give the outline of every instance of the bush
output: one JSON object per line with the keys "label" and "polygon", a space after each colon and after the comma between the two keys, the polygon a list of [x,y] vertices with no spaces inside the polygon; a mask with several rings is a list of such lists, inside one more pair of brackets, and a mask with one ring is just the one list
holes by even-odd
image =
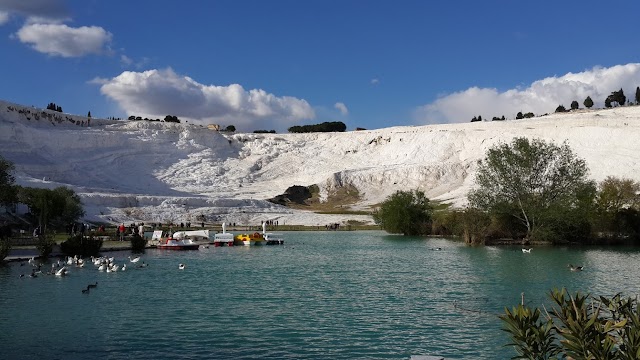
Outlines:
{"label": "bush", "polygon": [[518,354],[514,359],[547,359],[558,358],[589,359],[637,359],[640,352],[640,317],[638,313],[638,301],[636,297],[623,299],[619,293],[611,298],[602,297],[596,298],[578,293],[574,296],[568,295],[566,289],[551,291],[550,296],[553,304],[551,309],[545,311],[546,317],[541,319],[541,312],[538,308],[532,309],[521,304],[511,309],[505,309],[505,314],[499,316],[505,326],[504,330],[510,334],[512,345]]}
{"label": "bush", "polygon": [[145,249],[147,244],[147,240],[143,237],[136,233],[132,236],[131,243],[131,247],[133,252],[144,252]]}
{"label": "bush", "polygon": [[287,130],[291,133],[298,133],[321,132],[344,132],[346,129],[346,125],[342,122],[322,122],[324,123],[312,125],[292,126]]}
{"label": "bush", "polygon": [[45,259],[49,257],[53,250],[53,245],[54,247],[55,243],[53,236],[47,235],[42,235],[38,237],[38,241],[36,245],[36,247],[40,255],[41,256]]}
{"label": "bush", "polygon": [[428,234],[431,228],[431,218],[433,209],[428,199],[422,191],[416,190],[411,191],[398,191],[388,197],[374,213],[373,216],[374,221],[378,224],[386,231],[390,233],[400,233],[404,235],[419,235]]}
{"label": "bush", "polygon": [[82,257],[93,256],[98,256],[103,243],[102,239],[97,239],[90,235],[87,240],[82,234],[76,234],[78,235],[71,236],[65,241],[60,244],[61,251],[67,255],[72,256],[77,255]]}

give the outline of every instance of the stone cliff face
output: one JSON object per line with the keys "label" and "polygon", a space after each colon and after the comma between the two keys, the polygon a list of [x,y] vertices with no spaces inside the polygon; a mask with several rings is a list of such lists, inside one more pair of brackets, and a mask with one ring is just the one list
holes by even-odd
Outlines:
{"label": "stone cliff face", "polygon": [[[397,190],[421,189],[431,198],[463,206],[467,192],[472,187],[476,163],[491,146],[517,136],[534,137],[558,143],[566,141],[578,155],[586,160],[594,180],[599,181],[608,176],[628,177],[640,181],[640,106],[552,115],[527,120],[404,127],[341,133],[283,134],[222,134],[202,126],[140,121],[114,121],[88,118],[0,102],[0,155],[15,163],[18,182],[23,185],[45,187],[70,186],[82,196],[89,218],[118,222],[125,220],[160,221],[204,215],[213,221],[254,222],[274,218],[289,219],[289,223],[320,224],[337,221],[333,218],[287,209],[264,200],[284,193],[289,187],[317,185],[321,201],[342,188],[354,189],[358,194],[358,201],[352,209],[367,209]],[[371,221],[365,215],[360,220]]]}

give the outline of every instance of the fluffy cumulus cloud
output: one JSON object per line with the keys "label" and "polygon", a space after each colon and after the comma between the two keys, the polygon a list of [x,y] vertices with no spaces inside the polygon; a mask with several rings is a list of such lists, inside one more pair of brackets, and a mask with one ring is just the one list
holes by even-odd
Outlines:
{"label": "fluffy cumulus cloud", "polygon": [[347,107],[344,103],[340,102],[337,102],[334,106],[341,114],[345,116],[348,115],[349,111]]}
{"label": "fluffy cumulus cloud", "polygon": [[16,36],[21,42],[29,44],[36,50],[53,56],[72,57],[78,57],[90,54],[99,54],[104,52],[111,41],[112,34],[100,27],[96,26],[73,28],[63,24],[47,24],[35,23],[25,25],[17,32]]}
{"label": "fluffy cumulus cloud", "polygon": [[231,124],[240,130],[249,131],[259,129],[284,129],[304,119],[311,119],[315,117],[314,111],[306,100],[286,96],[280,97],[260,89],[246,90],[240,85],[236,84],[225,86],[207,85],[201,84],[189,77],[177,74],[171,69],[153,70],[141,72],[126,71],[111,79],[98,79],[93,82],[101,84],[101,92],[114,101],[129,115],[156,118],[164,118],[165,114],[175,115],[182,119],[203,124],[213,123],[223,125]]}
{"label": "fluffy cumulus cloud", "polygon": [[558,105],[563,105],[568,109],[572,101],[576,100],[582,108],[585,97],[590,96],[594,102],[596,107],[603,107],[605,98],[612,92],[622,88],[629,99],[634,97],[636,88],[640,82],[640,62],[606,68],[598,67],[579,73],[571,73],[558,77],[551,77],[533,82],[529,87],[522,89],[512,89],[501,92],[496,89],[475,87],[459,92],[444,96],[429,104],[419,107],[415,112],[416,121],[421,124],[468,122],[472,117],[480,115],[485,119],[490,119],[495,116],[503,116],[513,119],[518,112],[532,112],[537,115],[554,112]]}

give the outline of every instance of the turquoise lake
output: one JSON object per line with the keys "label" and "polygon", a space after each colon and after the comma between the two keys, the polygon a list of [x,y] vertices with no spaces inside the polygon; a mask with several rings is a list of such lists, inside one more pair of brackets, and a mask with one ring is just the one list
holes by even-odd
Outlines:
{"label": "turquoise lake", "polygon": [[[67,277],[41,275],[37,278],[18,277],[31,272],[28,264],[12,263],[0,267],[0,359],[376,359],[408,359],[412,355],[437,355],[452,359],[508,359],[516,353],[503,345],[510,342],[497,316],[506,307],[518,304],[524,291],[526,303],[535,306],[548,303],[547,293],[551,288],[560,287],[609,296],[619,292],[628,295],[640,294],[640,249],[613,247],[534,247],[530,254],[523,254],[519,247],[469,247],[456,240],[425,238],[409,238],[373,232],[285,232],[285,246],[209,248],[185,252],[147,250],[142,259],[150,265],[145,268],[128,268],[125,272],[101,273],[93,264],[73,269]],[[129,252],[112,252],[117,264],[128,263]],[[583,272],[570,272],[566,266],[570,263],[585,266]],[[88,294],[80,292],[86,285],[97,281],[99,285]],[[186,263],[186,269],[178,270],[179,263]]]}

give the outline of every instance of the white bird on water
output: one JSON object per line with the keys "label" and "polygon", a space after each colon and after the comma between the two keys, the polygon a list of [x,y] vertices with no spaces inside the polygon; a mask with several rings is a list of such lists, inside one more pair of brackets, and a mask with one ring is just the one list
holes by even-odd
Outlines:
{"label": "white bird on water", "polygon": [[186,266],[184,265],[186,264],[182,264],[183,263],[179,264],[179,265],[178,269],[183,270],[184,270]]}
{"label": "white bird on water", "polygon": [[130,256],[129,257],[130,262],[135,263],[136,263],[140,260],[140,256],[133,258]]}
{"label": "white bird on water", "polygon": [[67,274],[67,270],[66,266],[64,266],[57,271],[56,271],[55,275],[58,276],[66,276]]}
{"label": "white bird on water", "polygon": [[522,252],[525,253],[531,253],[532,248],[527,248],[529,249],[523,248],[522,247]]}

